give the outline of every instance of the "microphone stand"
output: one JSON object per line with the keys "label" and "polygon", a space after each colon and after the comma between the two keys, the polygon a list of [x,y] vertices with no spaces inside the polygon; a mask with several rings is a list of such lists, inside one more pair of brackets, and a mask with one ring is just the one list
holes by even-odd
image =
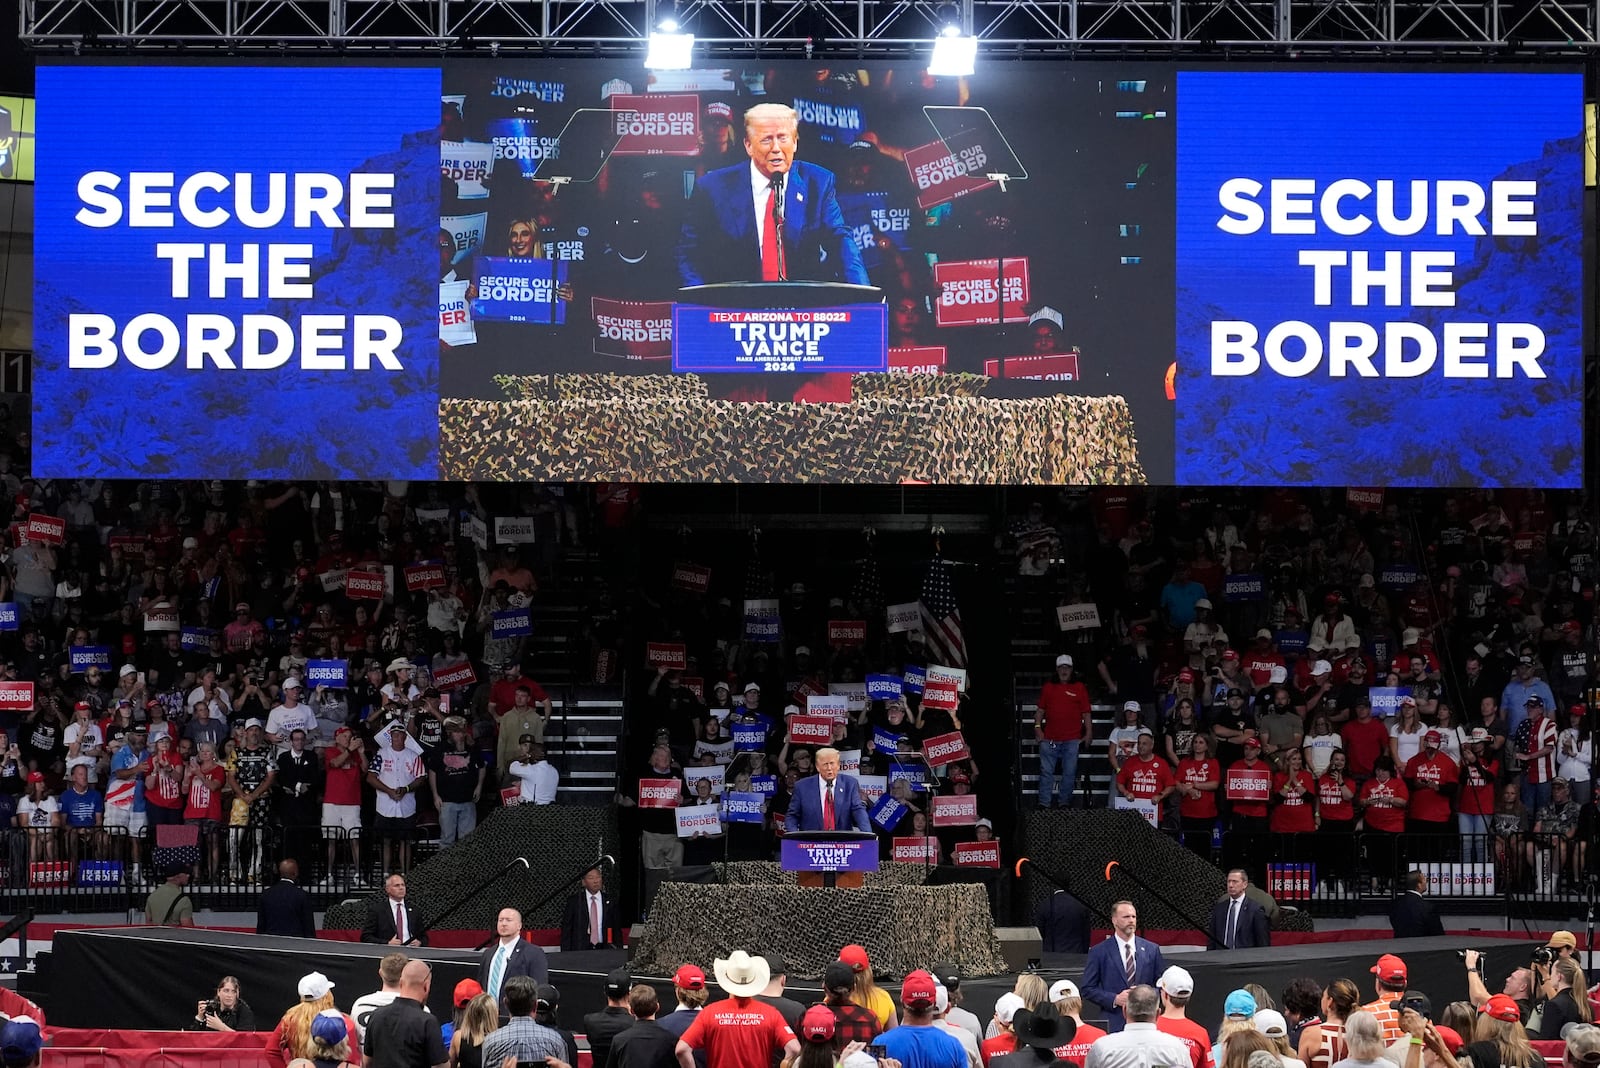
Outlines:
{"label": "microphone stand", "polygon": [[[1208,945],[1212,942],[1208,925],[1198,923],[1169,899],[1141,878],[1130,871],[1120,862],[1112,862],[1117,871],[1170,910],[1193,929],[1205,936]],[[1110,869],[1108,865],[1107,881],[1110,882]]]}
{"label": "microphone stand", "polygon": [[1025,865],[1058,890],[1067,893],[1080,903],[1084,908],[1098,919],[1103,919],[1109,927],[1111,920],[1109,913],[1098,908],[1074,892],[1068,882],[1063,878],[1058,878],[1037,862],[1028,857],[1018,859],[1014,872],[1020,877],[1022,865]]}
{"label": "microphone stand", "polygon": [[787,281],[787,272],[785,242],[785,231],[786,213],[784,200],[787,172],[775,172],[773,179],[773,188],[775,209],[776,255],[778,266],[778,281]]}

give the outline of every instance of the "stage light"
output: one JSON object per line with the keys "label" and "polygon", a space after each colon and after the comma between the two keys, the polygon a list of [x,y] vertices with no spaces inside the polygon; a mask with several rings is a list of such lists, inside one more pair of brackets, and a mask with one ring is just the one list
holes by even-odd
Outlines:
{"label": "stage light", "polygon": [[678,22],[669,18],[661,21],[657,29],[650,34],[648,41],[648,50],[644,66],[650,70],[683,70],[690,69],[695,38],[693,34],[679,32]]}
{"label": "stage light", "polygon": [[934,76],[969,76],[974,74],[978,40],[975,36],[963,35],[959,26],[949,23],[934,41],[932,54],[927,73]]}

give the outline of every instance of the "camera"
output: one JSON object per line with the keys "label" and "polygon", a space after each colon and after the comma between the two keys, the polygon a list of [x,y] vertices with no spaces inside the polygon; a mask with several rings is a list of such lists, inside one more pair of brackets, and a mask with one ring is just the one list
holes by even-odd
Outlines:
{"label": "camera", "polygon": [[1532,953],[1532,963],[1536,966],[1548,968],[1558,959],[1558,950],[1547,945],[1538,947]]}

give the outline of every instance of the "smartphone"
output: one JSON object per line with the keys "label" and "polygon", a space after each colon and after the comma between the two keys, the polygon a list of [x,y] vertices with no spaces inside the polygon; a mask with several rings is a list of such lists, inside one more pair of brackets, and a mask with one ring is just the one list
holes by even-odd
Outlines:
{"label": "smartphone", "polygon": [[881,1060],[887,1057],[886,1046],[878,1043],[868,1044],[865,1048],[865,1052],[874,1059]]}

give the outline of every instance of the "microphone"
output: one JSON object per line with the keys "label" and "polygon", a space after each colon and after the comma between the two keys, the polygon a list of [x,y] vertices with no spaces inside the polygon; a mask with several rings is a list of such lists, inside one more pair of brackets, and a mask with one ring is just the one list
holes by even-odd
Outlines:
{"label": "microphone", "polygon": [[614,868],[617,864],[615,858],[609,854],[602,854],[601,859],[605,861]]}
{"label": "microphone", "polygon": [[785,212],[784,189],[786,172],[778,171],[773,173],[771,180],[772,187],[775,199],[775,212],[780,222],[784,220]]}

